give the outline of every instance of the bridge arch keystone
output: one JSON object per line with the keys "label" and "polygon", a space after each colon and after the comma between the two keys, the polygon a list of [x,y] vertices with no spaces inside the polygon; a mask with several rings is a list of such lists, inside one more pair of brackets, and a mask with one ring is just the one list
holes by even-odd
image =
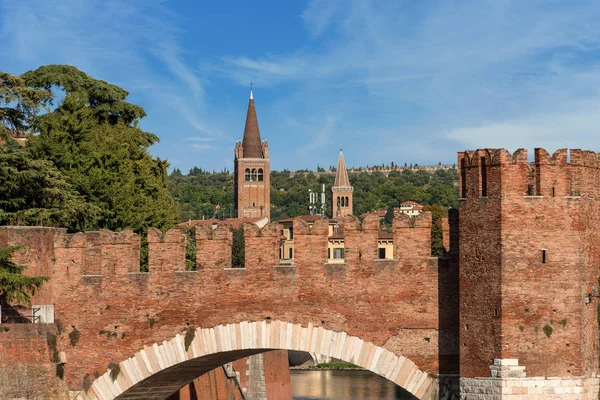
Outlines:
{"label": "bridge arch keystone", "polygon": [[95,380],[87,391],[72,393],[75,400],[123,400],[147,398],[164,399],[198,376],[223,364],[237,359],[271,350],[282,349],[317,353],[350,362],[392,381],[405,389],[419,399],[432,400],[437,392],[437,382],[427,373],[421,370],[409,359],[344,332],[335,332],[319,326],[295,324],[282,321],[264,321],[252,322],[243,322],[207,328],[196,328],[194,336],[186,349],[184,336],[177,334],[171,340],[145,347],[129,358],[119,363],[118,376],[113,380],[110,369]]}

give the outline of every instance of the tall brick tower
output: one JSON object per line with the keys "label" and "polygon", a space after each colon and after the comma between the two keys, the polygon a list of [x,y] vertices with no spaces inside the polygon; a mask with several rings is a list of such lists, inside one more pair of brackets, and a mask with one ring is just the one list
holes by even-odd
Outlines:
{"label": "tall brick tower", "polygon": [[268,143],[261,141],[252,90],[251,89],[243,139],[236,142],[234,154],[234,194],[235,214],[236,218],[270,217],[270,167]]}
{"label": "tall brick tower", "polygon": [[352,201],[353,188],[350,184],[344,158],[342,151],[340,148],[340,151],[334,186],[331,188],[332,194],[332,218],[339,218],[353,214],[353,199]]}
{"label": "tall brick tower", "polygon": [[[551,155],[538,147],[533,162],[528,162],[527,150],[521,149],[512,154],[503,149],[483,149],[459,153],[460,292],[460,373],[463,392],[482,399],[502,398],[506,395],[518,394],[521,399],[534,399],[536,393],[547,399],[595,398],[598,384],[598,285],[600,258],[600,208],[596,199],[600,198],[600,158],[595,152],[561,149]],[[589,392],[594,394],[590,397],[579,397],[575,394]],[[485,393],[496,393],[502,397],[486,397]],[[554,386],[560,386],[560,391],[554,391]]]}

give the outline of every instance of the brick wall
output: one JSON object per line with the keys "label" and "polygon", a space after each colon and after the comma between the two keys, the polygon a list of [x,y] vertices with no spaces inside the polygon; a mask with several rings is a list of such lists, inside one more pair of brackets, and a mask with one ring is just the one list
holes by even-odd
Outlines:
{"label": "brick wall", "polygon": [[[46,287],[44,302],[55,304],[55,316],[65,327],[65,332],[59,336],[59,345],[67,354],[66,377],[70,390],[81,389],[86,376],[90,379],[106,370],[110,362],[119,362],[145,347],[171,338],[178,333],[184,334],[188,326],[207,327],[242,321],[281,320],[305,325],[312,324],[359,337],[409,358],[425,371],[436,372],[439,364],[437,347],[438,311],[438,259],[430,257],[430,236],[431,216],[423,213],[414,225],[400,223],[395,237],[408,242],[397,260],[376,261],[375,218],[367,218],[362,224],[350,217],[348,229],[347,264],[331,266],[327,264],[327,224],[316,223],[311,229],[301,220],[294,221],[296,251],[294,267],[279,267],[278,226],[273,223],[260,230],[251,225],[245,226],[246,244],[246,269],[231,269],[231,232],[223,226],[213,231],[202,226],[196,229],[198,271],[185,271],[185,235],[177,227],[163,234],[155,230],[149,230],[149,273],[139,273],[139,237],[130,232],[90,232],[71,235],[59,229],[35,228],[0,228],[0,244],[33,244],[24,262],[30,266],[29,272],[46,271],[53,277]],[[75,329],[80,332],[80,341],[72,347],[67,335]],[[45,304],[36,299],[35,304]]]}
{"label": "brick wall", "polygon": [[[572,149],[567,163],[567,150],[558,150],[552,157],[544,149],[536,149],[533,162],[528,162],[527,150],[519,150],[512,155],[504,150],[480,150],[459,154],[460,178],[466,179],[467,195],[460,203],[461,377],[489,376],[489,367],[494,358],[514,358],[527,368],[527,376],[589,376],[597,371],[597,299],[586,305],[583,299],[598,283],[599,250],[598,246],[599,214],[595,199],[599,189],[598,157],[595,153]],[[484,180],[487,187],[487,197],[481,194]],[[482,169],[488,177],[482,178]]]}
{"label": "brick wall", "polygon": [[57,333],[54,325],[10,324],[2,324],[0,332],[0,398],[4,399],[19,398],[57,400],[62,400],[68,398],[68,389],[65,381],[57,377],[57,364],[51,359],[55,357],[54,349],[49,348],[48,337]]}

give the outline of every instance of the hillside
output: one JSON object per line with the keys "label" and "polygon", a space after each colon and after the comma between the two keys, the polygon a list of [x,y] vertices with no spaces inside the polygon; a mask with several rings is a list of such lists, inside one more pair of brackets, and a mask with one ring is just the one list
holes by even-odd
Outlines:
{"label": "hillside", "polygon": [[[422,169],[416,170],[405,169],[398,171],[392,171],[385,174],[377,171],[350,173],[349,177],[354,189],[354,211],[355,215],[396,206],[401,202],[411,200],[424,204],[439,205],[445,208],[457,206],[458,193],[455,184],[457,173],[455,169],[440,169],[432,171]],[[172,195],[180,205],[180,220],[210,218],[228,218],[233,216],[233,174],[226,172],[208,172],[195,167],[186,176],[176,169],[168,176],[168,186]],[[324,183],[328,205],[326,210],[330,213],[330,188],[333,184],[334,174],[321,174],[317,177],[313,172],[298,173],[271,171],[271,216],[274,221],[308,213],[308,190],[319,191]]]}

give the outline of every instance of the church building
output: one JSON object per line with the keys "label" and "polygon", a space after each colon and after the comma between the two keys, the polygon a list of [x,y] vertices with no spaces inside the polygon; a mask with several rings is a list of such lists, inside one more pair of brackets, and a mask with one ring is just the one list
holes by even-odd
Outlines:
{"label": "church building", "polygon": [[270,219],[270,171],[269,150],[267,141],[261,141],[252,90],[251,90],[244,132],[243,140],[236,142],[234,154],[234,194],[235,218],[261,218],[266,217]]}
{"label": "church building", "polygon": [[339,153],[338,163],[334,185],[331,189],[332,193],[332,205],[331,209],[333,218],[341,218],[347,215],[353,215],[353,200],[352,196],[353,192],[353,188],[350,184],[344,158],[341,148],[340,150],[340,155]]}

